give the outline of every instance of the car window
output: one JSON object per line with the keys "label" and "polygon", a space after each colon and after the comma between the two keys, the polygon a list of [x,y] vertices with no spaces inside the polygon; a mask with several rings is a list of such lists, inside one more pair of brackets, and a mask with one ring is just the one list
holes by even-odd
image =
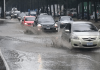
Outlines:
{"label": "car window", "polygon": [[34,21],[35,19],[35,17],[27,17],[26,16],[25,21]]}
{"label": "car window", "polygon": [[61,17],[60,21],[65,21],[66,20],[70,21],[72,19],[69,17]]}
{"label": "car window", "polygon": [[73,24],[73,31],[76,32],[91,32],[98,31],[98,29],[92,24],[85,23],[81,23],[79,24]]}

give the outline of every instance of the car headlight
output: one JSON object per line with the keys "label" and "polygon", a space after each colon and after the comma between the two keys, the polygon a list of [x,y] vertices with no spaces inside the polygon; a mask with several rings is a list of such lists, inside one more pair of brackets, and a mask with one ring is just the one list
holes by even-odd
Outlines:
{"label": "car headlight", "polygon": [[79,40],[78,36],[74,35],[72,35],[71,38],[74,39]]}
{"label": "car headlight", "polygon": [[27,25],[27,23],[23,23],[26,25]]}
{"label": "car headlight", "polygon": [[55,23],[55,27],[58,27],[57,23],[56,25]]}
{"label": "car headlight", "polygon": [[37,27],[41,27],[43,25],[39,24],[38,23]]}

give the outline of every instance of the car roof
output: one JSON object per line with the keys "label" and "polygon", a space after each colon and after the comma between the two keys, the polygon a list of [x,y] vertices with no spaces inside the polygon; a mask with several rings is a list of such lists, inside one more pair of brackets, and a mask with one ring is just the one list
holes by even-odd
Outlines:
{"label": "car roof", "polygon": [[93,24],[91,22],[83,21],[74,21],[76,22],[72,22],[72,24],[82,24],[80,23],[84,24],[86,23],[89,24]]}
{"label": "car roof", "polygon": [[63,17],[67,17],[71,18],[71,16],[61,16],[61,19]]}

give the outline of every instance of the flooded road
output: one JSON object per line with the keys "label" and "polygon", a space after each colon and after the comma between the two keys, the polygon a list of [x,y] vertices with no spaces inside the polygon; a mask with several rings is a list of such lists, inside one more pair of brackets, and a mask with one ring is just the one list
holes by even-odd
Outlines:
{"label": "flooded road", "polygon": [[[62,41],[60,37],[61,37],[61,30],[59,33],[53,32],[47,33],[49,32],[44,32],[40,34],[38,34],[36,30],[32,27],[26,27],[21,25],[17,20],[13,19],[14,20],[8,20],[4,22],[4,26],[3,23],[0,27],[0,48],[4,57],[6,60],[9,66],[10,70],[99,70],[100,68],[100,58],[99,60],[100,54],[100,49],[71,49],[68,44],[67,42]],[[28,33],[26,33],[24,32],[27,30],[32,31]],[[62,46],[64,44],[67,46]]]}

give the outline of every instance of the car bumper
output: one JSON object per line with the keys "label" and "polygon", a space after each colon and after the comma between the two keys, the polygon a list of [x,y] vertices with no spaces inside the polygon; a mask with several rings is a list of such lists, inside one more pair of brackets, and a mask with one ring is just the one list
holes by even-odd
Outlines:
{"label": "car bumper", "polygon": [[25,26],[33,26],[33,23],[28,23],[26,24],[24,23]]}
{"label": "car bumper", "polygon": [[[72,47],[75,48],[100,48],[100,40],[90,41],[84,41],[76,40],[72,39],[71,42]],[[93,45],[89,45],[86,43],[93,43]]]}
{"label": "car bumper", "polygon": [[50,31],[58,31],[58,27],[38,27],[38,30]]}

